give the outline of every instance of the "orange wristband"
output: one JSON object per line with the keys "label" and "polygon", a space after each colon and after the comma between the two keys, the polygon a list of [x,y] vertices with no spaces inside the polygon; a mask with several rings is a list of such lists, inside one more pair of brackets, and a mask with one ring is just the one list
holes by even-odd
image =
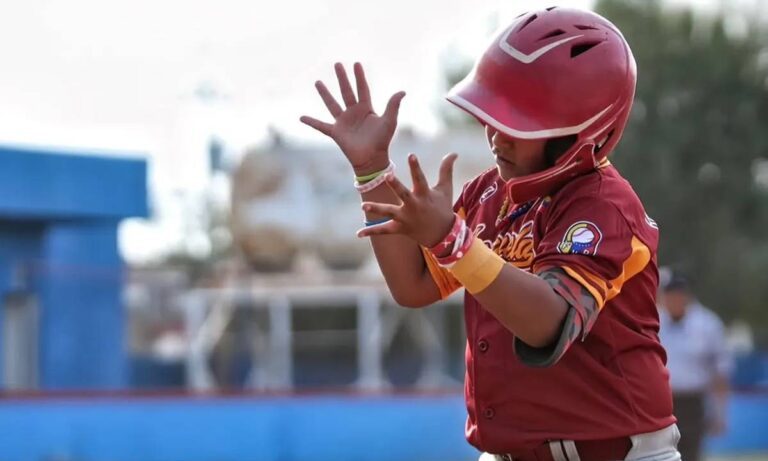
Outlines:
{"label": "orange wristband", "polygon": [[472,294],[478,293],[486,289],[497,277],[506,263],[503,259],[489,248],[477,237],[467,253],[454,264],[449,270],[456,279]]}

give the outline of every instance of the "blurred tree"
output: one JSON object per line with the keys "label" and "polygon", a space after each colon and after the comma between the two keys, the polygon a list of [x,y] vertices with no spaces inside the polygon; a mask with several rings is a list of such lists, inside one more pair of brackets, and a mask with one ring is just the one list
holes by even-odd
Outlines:
{"label": "blurred tree", "polygon": [[[726,320],[741,318],[768,333],[768,175],[768,68],[767,25],[750,20],[750,11],[739,11],[736,18],[722,14],[695,14],[687,9],[669,9],[657,0],[597,0],[596,10],[610,19],[623,31],[633,50],[638,64],[638,87],[631,121],[612,160],[630,182],[661,229],[659,264],[676,266],[688,272],[696,284],[702,301],[720,312]],[[458,73],[455,67],[445,75],[448,88],[463,78],[469,67]],[[446,119],[449,127],[468,119]]]}
{"label": "blurred tree", "polygon": [[703,302],[717,310],[728,320],[740,317],[763,329],[768,328],[768,189],[756,176],[758,170],[768,159],[768,55],[766,25],[748,21],[749,11],[733,12],[744,16],[736,18],[720,14],[696,15],[690,10],[669,10],[657,0],[598,0],[596,9],[611,20],[623,31],[633,50],[638,64],[638,87],[631,121],[613,160],[644,201],[648,212],[659,223],[661,231],[659,264],[673,264],[691,274]]}
{"label": "blurred tree", "polygon": [[[449,103],[445,104],[441,97],[441,103],[439,107],[439,115],[443,124],[448,128],[474,125],[476,122],[475,118],[463,111],[457,109],[454,105]],[[468,61],[464,62],[454,63],[451,65],[444,65],[443,75],[445,87],[445,93],[449,90],[457,83],[467,76],[472,69],[472,62]]]}

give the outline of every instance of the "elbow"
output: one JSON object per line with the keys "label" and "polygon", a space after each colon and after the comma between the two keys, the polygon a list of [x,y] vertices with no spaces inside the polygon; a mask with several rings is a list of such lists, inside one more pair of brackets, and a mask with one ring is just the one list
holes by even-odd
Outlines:
{"label": "elbow", "polygon": [[542,330],[536,331],[531,331],[519,336],[519,337],[524,343],[533,348],[542,349],[552,347],[552,345],[557,343],[562,333],[564,326],[562,321],[558,323],[546,326]]}
{"label": "elbow", "polygon": [[556,333],[551,335],[535,335],[529,336],[522,340],[528,345],[533,348],[542,349],[549,347],[556,342],[557,338]]}
{"label": "elbow", "polygon": [[440,293],[437,287],[432,281],[431,276],[426,273],[423,277],[415,282],[401,283],[392,283],[388,280],[388,286],[391,294],[395,302],[402,307],[411,308],[421,308],[426,307],[441,299]]}
{"label": "elbow", "polygon": [[392,292],[393,300],[399,305],[403,307],[415,309],[418,308],[422,308],[432,304],[433,301],[425,299],[421,296],[411,293],[402,293]]}

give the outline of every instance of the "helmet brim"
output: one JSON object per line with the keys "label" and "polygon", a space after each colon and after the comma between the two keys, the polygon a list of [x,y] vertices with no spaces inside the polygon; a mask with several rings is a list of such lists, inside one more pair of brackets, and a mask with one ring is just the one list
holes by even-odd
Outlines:
{"label": "helmet brim", "polygon": [[511,137],[519,139],[547,139],[579,134],[608,112],[613,106],[609,106],[591,118],[577,125],[565,127],[547,127],[538,122],[537,117],[533,114],[526,114],[519,109],[526,104],[515,103],[497,95],[491,90],[485,87],[470,74],[450,91],[446,97],[447,100],[473,116],[484,125],[487,125]]}

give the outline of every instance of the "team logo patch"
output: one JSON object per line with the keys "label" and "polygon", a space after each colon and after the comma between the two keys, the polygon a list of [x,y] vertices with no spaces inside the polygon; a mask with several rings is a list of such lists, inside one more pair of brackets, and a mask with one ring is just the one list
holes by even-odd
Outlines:
{"label": "team logo patch", "polygon": [[560,253],[569,254],[596,255],[598,247],[602,239],[602,233],[596,225],[587,221],[580,221],[571,225],[567,230],[561,242],[559,243],[557,248]]}
{"label": "team logo patch", "polygon": [[495,194],[498,190],[498,185],[495,181],[493,184],[486,189],[485,189],[480,198],[479,201],[481,204],[483,203]]}

